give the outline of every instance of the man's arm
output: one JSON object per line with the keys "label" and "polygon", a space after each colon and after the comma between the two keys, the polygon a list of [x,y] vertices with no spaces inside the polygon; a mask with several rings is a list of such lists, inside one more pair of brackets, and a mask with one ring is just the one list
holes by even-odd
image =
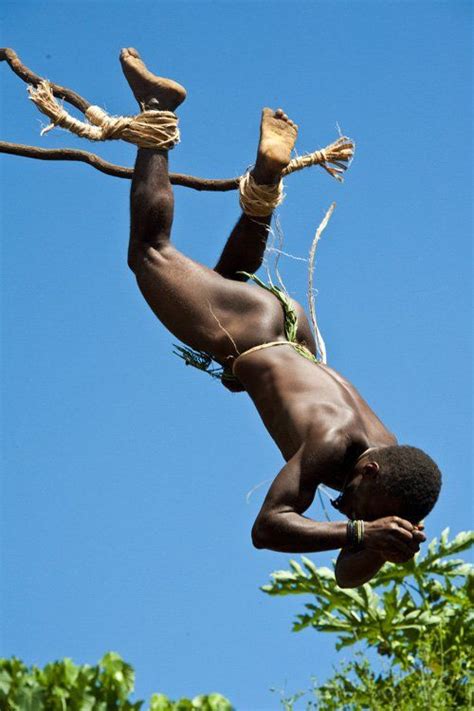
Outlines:
{"label": "man's arm", "polygon": [[[323,471],[329,464],[331,452],[320,451],[317,458],[313,456],[309,462],[305,460],[303,446],[280,472],[270,488],[252,530],[252,538],[254,546],[282,552],[303,553],[344,548],[347,544],[347,522],[317,522],[302,515],[312,502]],[[365,523],[364,550],[347,549],[341,554],[336,571],[337,580],[344,587],[355,587],[366,582],[377,572],[386,560],[401,563],[411,558],[419,548],[419,543],[426,539],[424,534],[409,522],[396,516],[392,516]]]}
{"label": "man's arm", "polygon": [[313,461],[311,466],[303,465],[303,448],[301,448],[279,473],[269,490],[261,510],[252,529],[252,539],[255,547],[284,552],[303,553],[321,551],[342,548],[347,542],[347,524],[343,522],[317,522],[301,515],[312,503],[320,479],[318,473],[325,464],[323,452],[317,461]]}
{"label": "man's arm", "polygon": [[386,561],[383,555],[379,551],[365,549],[357,551],[351,548],[343,548],[337,558],[335,572],[336,581],[339,587],[344,588],[351,588],[360,586],[369,581],[378,571]]}
{"label": "man's arm", "polygon": [[[419,549],[420,543],[426,540],[423,530],[424,526],[414,526],[409,522],[394,516],[365,523],[365,529],[369,534],[368,543],[371,548],[365,547],[360,550],[347,547],[342,549],[337,559],[335,571],[336,581],[340,587],[345,588],[357,587],[369,581],[378,571],[386,561],[397,563],[404,563],[411,559]],[[402,533],[405,538],[400,538]],[[406,536],[407,532],[411,539]]]}

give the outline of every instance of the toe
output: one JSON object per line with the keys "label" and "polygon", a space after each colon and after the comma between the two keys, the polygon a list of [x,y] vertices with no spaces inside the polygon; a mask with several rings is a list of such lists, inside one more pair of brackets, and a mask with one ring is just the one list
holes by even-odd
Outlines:
{"label": "toe", "polygon": [[140,59],[140,55],[136,49],[132,47],[127,47],[129,48],[123,48],[120,53],[120,59],[123,60],[127,60],[133,58],[135,58]]}
{"label": "toe", "polygon": [[140,59],[140,55],[138,51],[134,48],[132,47],[128,47],[127,50],[130,56]]}
{"label": "toe", "polygon": [[276,118],[283,118],[284,114],[283,110],[280,108],[276,110],[274,115],[275,115]]}

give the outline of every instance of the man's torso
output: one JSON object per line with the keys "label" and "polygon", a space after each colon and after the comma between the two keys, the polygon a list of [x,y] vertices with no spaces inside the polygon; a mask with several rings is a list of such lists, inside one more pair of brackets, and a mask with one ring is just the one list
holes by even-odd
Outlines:
{"label": "man's torso", "polygon": [[326,474],[321,481],[335,489],[342,489],[347,470],[362,452],[369,448],[396,444],[396,440],[360,395],[354,386],[338,373],[327,366],[311,362],[300,355],[290,345],[261,350],[242,359],[236,368],[237,374],[253,401],[267,429],[287,461],[301,448],[305,447],[305,457],[317,461],[321,451],[330,452]]}

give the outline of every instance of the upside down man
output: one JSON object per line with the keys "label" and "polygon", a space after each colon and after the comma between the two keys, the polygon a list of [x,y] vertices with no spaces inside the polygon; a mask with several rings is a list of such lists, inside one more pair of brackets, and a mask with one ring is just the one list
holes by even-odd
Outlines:
{"label": "upside down man", "polygon": [[[279,448],[286,463],[273,481],[251,532],[254,546],[283,552],[302,553],[340,549],[336,567],[336,580],[341,587],[355,587],[369,580],[386,561],[402,563],[412,558],[425,538],[420,523],[433,507],[440,492],[441,474],[435,462],[420,449],[400,444],[366,403],[351,383],[333,369],[315,361],[316,348],[310,325],[302,307],[291,299],[285,303],[267,290],[246,283],[262,263],[273,207],[272,198],[268,200],[268,214],[247,215],[245,199],[241,197],[243,212],[231,234],[214,270],[197,263],[175,249],[170,239],[173,216],[173,191],[168,176],[168,150],[139,148],[131,188],[131,228],[128,260],[144,298],[166,328],[189,347],[208,354],[224,368],[223,384],[231,390],[246,391],[254,403],[269,434]],[[283,170],[287,167],[297,136],[297,126],[280,110],[263,109],[256,162],[248,177],[255,194],[276,194]],[[186,97],[185,89],[174,81],[155,76],[147,69],[135,49],[122,49],[121,66],[141,110],[174,112]],[[321,483],[341,492],[335,505],[349,521],[319,522],[305,516]],[[296,330],[291,338],[285,325],[291,316]]]}

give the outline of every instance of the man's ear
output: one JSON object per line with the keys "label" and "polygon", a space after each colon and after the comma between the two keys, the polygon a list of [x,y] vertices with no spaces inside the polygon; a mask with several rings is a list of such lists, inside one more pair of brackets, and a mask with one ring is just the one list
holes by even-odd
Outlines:
{"label": "man's ear", "polygon": [[368,461],[368,462],[364,464],[363,471],[364,476],[369,476],[373,477],[373,476],[377,475],[380,470],[379,464],[377,462],[373,461]]}

